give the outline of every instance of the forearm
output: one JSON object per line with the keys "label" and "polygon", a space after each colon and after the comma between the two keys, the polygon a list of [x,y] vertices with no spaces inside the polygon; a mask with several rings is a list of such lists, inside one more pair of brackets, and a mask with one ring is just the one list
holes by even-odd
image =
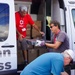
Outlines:
{"label": "forearm", "polygon": [[18,34],[18,40],[20,40],[21,42],[22,38],[23,35],[16,29],[16,33]]}
{"label": "forearm", "polygon": [[39,30],[38,25],[37,27],[34,23],[33,26],[43,37],[45,34],[45,33]]}
{"label": "forearm", "polygon": [[70,75],[68,73],[64,71],[65,72],[61,72],[61,75]]}
{"label": "forearm", "polygon": [[16,29],[16,33],[19,35],[21,35],[19,31]]}
{"label": "forearm", "polygon": [[38,25],[37,27],[34,23],[33,26],[39,33],[41,32],[38,27]]}
{"label": "forearm", "polygon": [[62,43],[62,42],[57,41],[53,44],[47,43],[45,43],[46,46],[51,48],[58,49],[58,46],[59,48]]}
{"label": "forearm", "polygon": [[56,49],[56,48],[55,44],[53,44],[45,43],[45,44],[47,47]]}

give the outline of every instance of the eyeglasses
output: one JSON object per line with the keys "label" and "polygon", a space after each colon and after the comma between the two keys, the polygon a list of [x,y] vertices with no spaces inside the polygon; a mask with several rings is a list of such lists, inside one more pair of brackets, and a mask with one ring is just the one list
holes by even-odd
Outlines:
{"label": "eyeglasses", "polygon": [[53,28],[55,26],[50,26],[50,28]]}

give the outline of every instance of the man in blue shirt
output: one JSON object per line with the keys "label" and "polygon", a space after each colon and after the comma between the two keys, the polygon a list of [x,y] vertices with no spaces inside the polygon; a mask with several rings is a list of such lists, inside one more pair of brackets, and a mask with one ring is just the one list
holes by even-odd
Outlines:
{"label": "man in blue shirt", "polygon": [[[37,58],[24,68],[24,69],[21,73],[20,75],[65,75],[66,72],[64,72],[64,65],[68,65],[74,57],[74,52],[71,50],[66,50],[62,53],[52,53],[54,52],[50,53],[46,53],[42,55]],[[66,75],[68,75],[67,73]]]}

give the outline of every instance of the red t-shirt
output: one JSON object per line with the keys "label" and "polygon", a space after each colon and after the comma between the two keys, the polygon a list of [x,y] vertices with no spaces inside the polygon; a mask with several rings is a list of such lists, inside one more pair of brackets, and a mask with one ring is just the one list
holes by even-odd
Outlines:
{"label": "red t-shirt", "polygon": [[[19,12],[16,12],[15,15],[16,20],[15,18],[16,22],[16,27],[19,32],[19,33],[23,35],[22,37],[25,38],[26,36],[26,28],[27,24],[33,25],[34,23],[34,22],[29,14],[27,14],[23,17],[22,18]],[[18,37],[18,36],[17,35],[17,37]]]}

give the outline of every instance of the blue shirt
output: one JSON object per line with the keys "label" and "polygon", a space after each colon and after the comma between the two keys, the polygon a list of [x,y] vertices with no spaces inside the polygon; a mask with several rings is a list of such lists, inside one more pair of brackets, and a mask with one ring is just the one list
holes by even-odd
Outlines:
{"label": "blue shirt", "polygon": [[50,74],[56,75],[60,75],[60,73],[64,71],[63,67],[64,69],[63,65],[64,67],[64,59],[62,54],[58,53],[46,53],[42,55],[37,58],[24,68],[24,69],[21,73],[20,75],[52,75]]}

